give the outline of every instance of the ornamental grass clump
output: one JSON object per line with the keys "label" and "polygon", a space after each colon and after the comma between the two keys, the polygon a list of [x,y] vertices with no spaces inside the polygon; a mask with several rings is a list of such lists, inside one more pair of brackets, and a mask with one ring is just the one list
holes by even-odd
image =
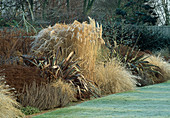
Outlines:
{"label": "ornamental grass clump", "polygon": [[74,100],[76,100],[75,97],[75,92],[73,88],[72,88],[70,84],[64,82],[59,79],[59,80],[54,83],[49,83],[45,84],[37,85],[35,81],[31,84],[33,85],[26,85],[23,90],[23,93],[19,96],[19,100],[22,105],[22,106],[26,107],[29,106],[37,108],[41,110],[54,109],[52,108],[62,107],[66,105],[70,102]]}
{"label": "ornamental grass clump", "polygon": [[[170,80],[170,63],[166,62],[162,57],[158,56],[157,56],[151,55],[153,56],[150,56],[147,58],[145,60],[154,65],[160,68],[159,69],[159,70],[161,74],[161,77],[160,75],[156,78],[151,76],[154,82],[155,83],[159,83],[164,82],[168,80]],[[148,56],[147,54],[146,56]]]}
{"label": "ornamental grass clump", "polygon": [[17,118],[22,117],[24,116],[19,109],[20,106],[19,105],[13,96],[12,93],[9,92],[10,89],[5,86],[1,81],[1,77],[2,78],[0,75],[0,118]]}
{"label": "ornamental grass clump", "polygon": [[37,55],[50,56],[55,52],[57,52],[58,47],[61,47],[63,51],[63,57],[66,58],[68,54],[70,54],[73,50],[75,53],[77,58],[81,59],[80,67],[83,69],[83,74],[84,74],[86,78],[93,80],[94,77],[95,65],[97,55],[97,51],[99,50],[101,45],[104,44],[104,40],[102,38],[102,26],[99,26],[98,22],[97,25],[94,19],[88,18],[90,19],[90,23],[85,22],[81,23],[77,21],[74,21],[73,24],[67,24],[69,25],[63,24],[55,24],[53,27],[49,27],[45,29],[41,30],[37,36],[35,36],[35,39],[32,44],[32,50],[33,54]]}
{"label": "ornamental grass clump", "polygon": [[134,78],[136,78],[137,77],[133,75],[123,67],[121,65],[116,59],[113,59],[108,62],[101,64],[97,65],[96,68],[96,77],[95,81],[99,88],[100,88],[102,95],[104,95],[116,93],[132,90],[135,88],[136,82]]}
{"label": "ornamental grass clump", "polygon": [[[127,69],[131,71],[133,75],[140,76],[140,79],[136,78],[137,82],[137,86],[144,86],[152,84],[154,84],[154,80],[150,78],[155,78],[155,81],[158,77],[159,79],[163,76],[161,76],[161,72],[159,67],[151,63],[149,63],[146,59],[151,55],[145,56],[147,52],[141,52],[143,51],[137,50],[136,51],[135,46],[131,48],[131,47],[126,46],[122,45],[117,45],[115,41],[115,45],[113,49],[112,47],[111,54],[111,58],[115,58],[125,66],[126,68]],[[149,51],[148,52],[149,54]]]}
{"label": "ornamental grass clump", "polygon": [[48,58],[41,58],[39,59],[35,57],[33,58],[28,58],[23,56],[24,61],[28,61],[30,63],[26,63],[29,65],[33,65],[39,68],[40,70],[40,74],[43,78],[47,79],[48,82],[52,83],[60,78],[64,82],[72,84],[72,86],[74,86],[76,90],[76,98],[79,99],[89,99],[91,96],[98,97],[100,96],[100,92],[96,87],[91,80],[85,78],[80,69],[79,64],[80,60],[78,60],[74,61],[75,52],[71,52],[67,57],[67,58],[59,60],[62,55],[62,52],[60,47],[55,54]]}

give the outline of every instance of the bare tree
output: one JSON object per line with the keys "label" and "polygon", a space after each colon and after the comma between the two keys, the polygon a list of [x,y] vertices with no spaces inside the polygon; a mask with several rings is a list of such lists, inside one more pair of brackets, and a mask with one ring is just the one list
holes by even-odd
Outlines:
{"label": "bare tree", "polygon": [[170,25],[170,1],[168,0],[152,0],[152,4],[154,5],[156,9],[154,10],[158,13],[156,14],[159,14],[159,17],[160,25]]}
{"label": "bare tree", "polygon": [[90,14],[93,5],[96,0],[0,0],[0,17],[3,17],[4,21],[6,22],[6,21],[10,22],[13,20],[20,22],[20,20],[22,20],[24,14],[25,19],[32,22],[32,23],[48,25],[49,24],[53,24],[57,22],[67,23],[71,23],[75,20],[82,21],[87,20],[87,16]]}

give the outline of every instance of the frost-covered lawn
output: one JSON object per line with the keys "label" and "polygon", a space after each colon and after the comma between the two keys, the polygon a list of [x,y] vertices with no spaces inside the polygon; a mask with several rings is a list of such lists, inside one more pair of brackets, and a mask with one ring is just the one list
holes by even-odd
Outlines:
{"label": "frost-covered lawn", "polygon": [[168,81],[168,82],[160,84],[145,87],[137,89],[138,90],[128,92],[115,94],[111,95],[101,98],[89,101],[79,104],[78,105],[60,109],[50,112],[36,116],[33,117],[36,118],[116,118],[120,117],[125,118],[169,118],[170,116],[170,81]]}

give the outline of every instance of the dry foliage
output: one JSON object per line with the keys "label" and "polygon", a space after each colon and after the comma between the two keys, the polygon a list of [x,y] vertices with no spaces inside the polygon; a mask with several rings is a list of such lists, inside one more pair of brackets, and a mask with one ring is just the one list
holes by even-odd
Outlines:
{"label": "dry foliage", "polygon": [[123,67],[121,66],[119,62],[114,59],[109,62],[104,63],[106,64],[101,64],[96,66],[96,77],[95,81],[98,86],[101,90],[102,94],[111,94],[120,92],[127,91],[134,89],[136,84],[136,81],[134,80],[135,76],[134,76]]}
{"label": "dry foliage", "polygon": [[[72,23],[74,20],[79,19],[77,20],[82,21],[84,17],[82,13],[83,13],[83,4],[84,0],[69,0],[69,9],[66,2],[66,0],[48,0],[48,7],[46,7],[44,11],[45,11],[45,14],[44,14],[46,18],[46,20],[50,21],[52,23],[61,22]],[[37,12],[37,10],[34,11]],[[42,10],[41,13],[43,13]],[[39,10],[38,13],[40,12]]]}
{"label": "dry foliage", "polygon": [[66,24],[56,24],[52,27],[49,27],[40,31],[38,35],[36,36],[36,40],[34,41],[32,46],[32,50],[35,55],[40,55],[51,56],[55,51],[56,53],[59,46],[63,49],[64,58],[66,58],[68,54],[73,51],[76,53],[76,57],[82,60],[82,62],[80,66],[83,70],[85,77],[91,79],[92,81],[94,77],[95,61],[96,63],[97,52],[100,47],[104,42],[102,38],[102,26],[99,26],[98,22],[97,25],[94,19],[89,18],[90,20],[90,24],[86,24],[88,23],[86,22],[81,23],[75,20],[73,24],[64,25]]}
{"label": "dry foliage", "polygon": [[57,80],[60,78],[64,81],[68,83],[71,83],[77,90],[77,98],[79,99],[90,98],[91,95],[95,97],[99,97],[100,95],[98,89],[92,84],[93,82],[86,79],[82,73],[80,68],[79,66],[80,60],[74,61],[74,52],[71,52],[67,57],[67,58],[60,60],[59,51],[61,49],[60,47],[56,54],[53,55],[49,58],[44,59],[40,60],[35,57],[35,58],[30,59],[26,57],[24,57],[24,60],[27,60],[35,66],[39,68],[41,73],[39,74],[42,76],[50,82],[54,82],[52,81]]}
{"label": "dry foliage", "polygon": [[24,116],[18,108],[19,108],[19,104],[17,103],[15,99],[9,91],[10,89],[8,88],[1,82],[2,76],[0,76],[0,118],[17,118],[22,117]]}
{"label": "dry foliage", "polygon": [[151,52],[146,50],[145,52],[138,50],[137,51],[134,47],[132,48],[127,46],[121,45],[117,45],[115,41],[115,46],[112,50],[112,55],[114,58],[115,56],[118,61],[122,62],[125,67],[132,72],[133,75],[140,76],[141,78],[142,79],[137,79],[138,84],[136,85],[139,86],[144,86],[149,85],[154,83],[154,81],[150,78],[154,78],[155,80],[162,77],[160,69],[156,65],[152,64],[147,61],[146,60],[147,56],[144,55],[148,54],[146,53],[151,54]]}
{"label": "dry foliage", "polygon": [[13,64],[17,62],[18,58],[17,56],[19,56],[23,54],[27,54],[30,50],[30,44],[32,41],[30,37],[31,36],[36,34],[33,32],[28,33],[25,31],[21,29],[20,30],[16,29],[17,30],[13,29],[4,29],[0,31],[0,43],[1,41],[0,46],[0,64]]}
{"label": "dry foliage", "polygon": [[37,85],[35,81],[34,81],[32,85],[26,85],[24,89],[23,88],[23,92],[20,96],[20,100],[19,100],[22,105],[26,107],[26,106],[30,106],[38,108],[41,110],[51,109],[54,108],[58,107],[62,107],[66,105],[70,102],[74,100],[75,100],[75,96],[74,98],[75,93],[74,89],[68,84],[63,82],[64,81],[59,80],[55,83],[51,84],[47,84]]}
{"label": "dry foliage", "polygon": [[151,76],[154,82],[157,83],[166,82],[164,81],[170,80],[170,64],[167,62],[163,60],[165,59],[161,58],[163,57],[157,56],[151,55],[153,56],[148,56],[150,57],[146,58],[146,62],[147,61],[152,64],[159,67],[160,71],[162,75],[163,76],[159,76],[155,77]]}
{"label": "dry foliage", "polygon": [[0,65],[0,70],[2,70],[2,72],[0,72],[0,74],[4,74],[5,76],[6,85],[8,85],[12,88],[15,88],[14,92],[15,90],[17,93],[21,93],[23,88],[25,84],[31,85],[33,81],[37,81],[35,82],[40,85],[42,83],[46,83],[47,81],[46,79],[40,76],[40,70],[34,67],[23,66],[19,65],[2,65],[1,67]]}

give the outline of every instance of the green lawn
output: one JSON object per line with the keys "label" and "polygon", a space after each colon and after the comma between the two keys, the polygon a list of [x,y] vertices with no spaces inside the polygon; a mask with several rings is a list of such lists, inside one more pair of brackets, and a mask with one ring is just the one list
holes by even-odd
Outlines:
{"label": "green lawn", "polygon": [[170,118],[170,81],[168,81],[168,82],[160,84],[149,86],[148,86],[141,88],[136,89],[138,90],[115,94],[111,95],[101,98],[92,100],[79,104],[75,106],[71,106],[66,108],[57,109],[57,110],[36,116],[33,117],[36,118]]}

